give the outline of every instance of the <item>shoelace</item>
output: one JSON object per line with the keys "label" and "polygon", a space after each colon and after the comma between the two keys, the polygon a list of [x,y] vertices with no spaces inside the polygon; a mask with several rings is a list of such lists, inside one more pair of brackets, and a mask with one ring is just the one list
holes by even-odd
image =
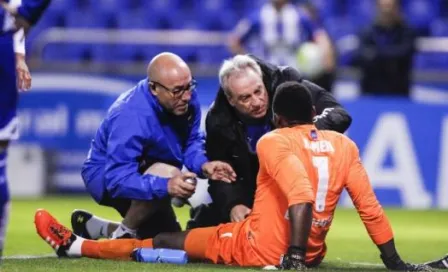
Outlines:
{"label": "shoelace", "polygon": [[70,231],[64,227],[60,225],[51,225],[50,227],[50,231],[62,241],[63,241],[65,237],[67,237],[68,234],[70,234]]}

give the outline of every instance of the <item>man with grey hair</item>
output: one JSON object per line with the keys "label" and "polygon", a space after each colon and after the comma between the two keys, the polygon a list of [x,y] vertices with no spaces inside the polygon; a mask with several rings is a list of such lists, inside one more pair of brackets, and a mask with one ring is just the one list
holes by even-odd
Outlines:
{"label": "man with grey hair", "polygon": [[260,137],[273,129],[271,104],[276,88],[282,83],[289,81],[295,81],[300,82],[310,90],[314,106],[318,115],[313,121],[318,129],[332,130],[344,133],[351,124],[351,117],[346,111],[335,99],[331,93],[304,79],[296,69],[286,66],[276,66],[250,55],[237,55],[224,62],[219,72],[220,88],[216,98],[207,115],[206,122],[207,139],[206,144],[207,154],[210,159],[224,161],[230,164],[237,174],[237,181],[232,184],[210,180],[209,192],[214,203],[210,206],[201,206],[192,211],[192,219],[188,224],[188,228],[218,224],[224,222],[240,222],[251,212],[256,188],[256,178],[259,167],[259,162],[255,151],[256,144]]}

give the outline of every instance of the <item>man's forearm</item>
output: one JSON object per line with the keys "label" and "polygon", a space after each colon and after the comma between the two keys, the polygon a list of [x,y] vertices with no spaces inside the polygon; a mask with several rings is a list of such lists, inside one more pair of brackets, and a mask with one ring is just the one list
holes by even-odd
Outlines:
{"label": "man's forearm", "polygon": [[301,204],[296,204],[289,207],[288,211],[291,225],[290,247],[295,247],[303,249],[305,253],[308,239],[312,223],[312,203],[299,203]]}

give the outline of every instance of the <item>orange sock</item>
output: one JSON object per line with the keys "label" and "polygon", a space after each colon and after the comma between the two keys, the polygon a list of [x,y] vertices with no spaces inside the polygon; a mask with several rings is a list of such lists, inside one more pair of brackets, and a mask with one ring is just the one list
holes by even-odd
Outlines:
{"label": "orange sock", "polygon": [[185,251],[186,251],[189,258],[193,259],[202,260],[206,259],[206,252],[208,245],[208,241],[211,236],[216,232],[217,227],[210,227],[206,228],[199,228],[191,230],[187,235],[185,240],[184,247]]}
{"label": "orange sock", "polygon": [[153,239],[138,240],[136,239],[117,239],[115,240],[104,240],[98,241],[88,240],[84,240],[81,247],[81,252],[82,256],[92,258],[104,259],[125,260],[131,260],[131,255],[134,249],[144,247],[153,248]]}

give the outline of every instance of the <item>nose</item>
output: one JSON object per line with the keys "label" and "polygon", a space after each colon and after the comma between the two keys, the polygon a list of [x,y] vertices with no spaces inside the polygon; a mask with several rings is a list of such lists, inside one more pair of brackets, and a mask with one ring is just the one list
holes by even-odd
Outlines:
{"label": "nose", "polygon": [[253,107],[257,107],[257,108],[262,106],[263,102],[261,98],[259,97],[254,97],[252,101],[252,105]]}
{"label": "nose", "polygon": [[182,94],[181,99],[181,100],[185,102],[189,102],[190,101],[192,96],[192,92],[190,91],[186,91]]}

